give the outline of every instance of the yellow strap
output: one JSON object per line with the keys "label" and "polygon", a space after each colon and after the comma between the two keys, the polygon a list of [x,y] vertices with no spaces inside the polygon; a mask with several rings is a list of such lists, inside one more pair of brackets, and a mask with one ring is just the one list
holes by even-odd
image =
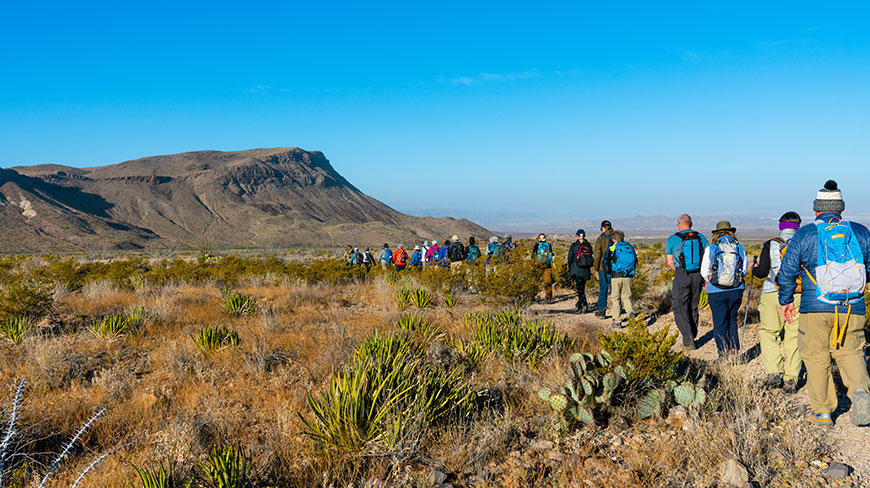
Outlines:
{"label": "yellow strap", "polygon": [[838,331],[839,327],[839,323],[838,306],[835,306],[835,321],[831,337],[831,347],[837,347],[839,334]]}
{"label": "yellow strap", "polygon": [[817,286],[817,282],[816,281],[810,273],[808,269],[804,266],[802,265],[803,270],[804,270],[809,278],[813,283],[813,284]]}
{"label": "yellow strap", "polygon": [[839,336],[837,340],[837,346],[842,345],[846,330],[848,329],[852,305],[849,304],[846,318],[845,322],[840,330]]}

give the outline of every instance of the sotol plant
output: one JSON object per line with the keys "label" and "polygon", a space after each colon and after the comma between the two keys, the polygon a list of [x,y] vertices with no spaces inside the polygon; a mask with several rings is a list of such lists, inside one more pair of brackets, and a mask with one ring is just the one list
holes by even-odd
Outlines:
{"label": "sotol plant", "polygon": [[427,290],[423,289],[417,289],[411,292],[410,299],[417,309],[423,309],[428,308],[432,301],[432,296]]}
{"label": "sotol plant", "polygon": [[453,309],[458,303],[458,302],[457,298],[453,295],[451,294],[447,294],[444,299],[445,306],[449,309]]}
{"label": "sotol plant", "polygon": [[222,290],[221,305],[225,312],[229,316],[252,316],[257,314],[257,300],[250,296],[239,292],[231,292],[227,289]]}
{"label": "sotol plant", "polygon": [[142,484],[142,488],[188,488],[192,485],[192,481],[184,482],[176,479],[174,475],[172,465],[170,460],[165,468],[162,462],[159,464],[159,468],[155,469],[140,468],[134,465],[133,467],[137,473]]}
{"label": "sotol plant", "polygon": [[395,294],[397,302],[397,305],[400,310],[404,310],[407,306],[411,304],[412,298],[412,292],[405,288],[401,288],[396,290]]}
{"label": "sotol plant", "polygon": [[23,340],[34,327],[34,323],[32,319],[25,317],[8,317],[0,322],[0,334],[7,340],[17,345]]}
{"label": "sotol plant", "polygon": [[202,480],[201,487],[206,488],[248,488],[252,486],[250,475],[251,469],[250,465],[251,461],[250,455],[240,447],[226,446],[221,448],[217,448],[210,453],[204,462],[197,463]]}
{"label": "sotol plant", "polygon": [[240,343],[240,339],[237,333],[220,326],[210,326],[201,328],[196,334],[193,339],[197,346],[204,352],[209,352],[219,350],[227,347],[238,346]]}

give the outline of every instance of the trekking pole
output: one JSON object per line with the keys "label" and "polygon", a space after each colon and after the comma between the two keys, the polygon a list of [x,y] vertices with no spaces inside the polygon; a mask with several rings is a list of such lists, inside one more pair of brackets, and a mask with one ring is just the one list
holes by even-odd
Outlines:
{"label": "trekking pole", "polygon": [[744,342],[745,332],[745,327],[748,319],[749,303],[751,296],[754,283],[754,277],[751,273],[756,263],[756,257],[753,255],[752,264],[749,269],[750,277],[751,277],[750,281],[749,294],[748,292],[745,308],[744,320],[742,326],[739,351],[742,352]]}

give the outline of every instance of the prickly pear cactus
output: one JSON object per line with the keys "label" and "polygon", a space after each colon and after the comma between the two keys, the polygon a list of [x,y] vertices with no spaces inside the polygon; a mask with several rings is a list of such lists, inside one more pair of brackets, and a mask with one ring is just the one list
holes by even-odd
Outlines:
{"label": "prickly pear cactus", "polygon": [[539,390],[538,394],[541,399],[545,401],[549,401],[551,395],[551,391],[547,388],[542,388],[544,389]]}
{"label": "prickly pear cactus", "polygon": [[595,425],[594,415],[591,409],[585,407],[579,406],[573,406],[568,409],[568,416],[573,420],[584,423],[588,425]]}
{"label": "prickly pear cactus", "polygon": [[639,401],[637,408],[637,414],[639,418],[644,419],[652,417],[661,417],[664,404],[665,396],[662,390],[657,389],[651,391]]}
{"label": "prickly pear cactus", "polygon": [[549,398],[549,402],[551,406],[555,411],[559,412],[563,412],[567,408],[568,404],[568,399],[564,395],[556,393],[557,394],[551,394]]}
{"label": "prickly pear cactus", "polygon": [[678,404],[686,408],[692,408],[695,406],[696,388],[689,383],[683,383],[673,389],[674,398]]}

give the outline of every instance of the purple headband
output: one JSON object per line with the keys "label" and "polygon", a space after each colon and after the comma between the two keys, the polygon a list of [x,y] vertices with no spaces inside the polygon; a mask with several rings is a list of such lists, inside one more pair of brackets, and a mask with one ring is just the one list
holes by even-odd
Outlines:
{"label": "purple headband", "polygon": [[799,223],[789,222],[780,222],[779,225],[779,229],[782,230],[791,229],[795,230],[799,229],[800,225]]}

